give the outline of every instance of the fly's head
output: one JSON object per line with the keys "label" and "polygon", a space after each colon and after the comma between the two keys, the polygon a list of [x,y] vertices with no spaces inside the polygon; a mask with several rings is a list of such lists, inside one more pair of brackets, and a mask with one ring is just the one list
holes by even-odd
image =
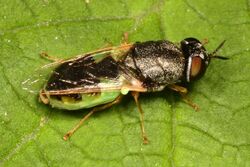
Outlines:
{"label": "fly's head", "polygon": [[209,64],[211,59],[213,58],[224,59],[228,59],[228,58],[216,55],[217,51],[222,47],[225,41],[222,42],[212,53],[208,53],[200,41],[194,38],[187,38],[181,41],[181,48],[183,53],[185,57],[186,63],[185,77],[184,81],[188,82],[199,79],[200,78],[204,75]]}

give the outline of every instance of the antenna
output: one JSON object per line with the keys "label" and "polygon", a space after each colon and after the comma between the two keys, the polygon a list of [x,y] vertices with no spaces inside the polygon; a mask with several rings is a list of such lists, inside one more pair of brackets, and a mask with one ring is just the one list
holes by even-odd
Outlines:
{"label": "antenna", "polygon": [[210,54],[209,55],[210,58],[216,58],[224,60],[230,59],[227,57],[216,55],[216,54],[223,46],[226,41],[225,39],[224,41],[222,41],[218,47]]}

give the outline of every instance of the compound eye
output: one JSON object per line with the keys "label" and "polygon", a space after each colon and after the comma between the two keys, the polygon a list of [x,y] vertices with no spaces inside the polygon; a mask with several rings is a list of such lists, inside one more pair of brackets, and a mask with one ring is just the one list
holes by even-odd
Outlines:
{"label": "compound eye", "polygon": [[196,56],[192,58],[191,69],[191,73],[190,71],[191,78],[195,78],[197,76],[202,72],[204,67],[203,68],[203,64],[204,66],[202,58],[198,57],[200,56]]}

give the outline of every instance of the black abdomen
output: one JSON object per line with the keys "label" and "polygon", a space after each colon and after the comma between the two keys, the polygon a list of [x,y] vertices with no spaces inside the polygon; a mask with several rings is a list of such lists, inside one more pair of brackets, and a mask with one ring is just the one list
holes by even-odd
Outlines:
{"label": "black abdomen", "polygon": [[108,56],[99,61],[94,60],[93,56],[86,56],[76,61],[72,61],[66,62],[57,67],[49,79],[45,89],[48,91],[53,90],[66,90],[72,88],[82,87],[89,86],[96,86],[99,82],[100,84],[100,79],[113,79],[117,77],[119,72],[118,69],[118,65],[116,61],[110,56]]}

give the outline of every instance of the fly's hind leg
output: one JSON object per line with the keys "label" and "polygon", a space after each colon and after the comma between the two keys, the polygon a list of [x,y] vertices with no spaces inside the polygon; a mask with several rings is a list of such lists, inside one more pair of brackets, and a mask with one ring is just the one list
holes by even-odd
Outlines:
{"label": "fly's hind leg", "polygon": [[83,117],[77,125],[65,134],[63,138],[65,141],[73,135],[77,129],[81,128],[80,127],[84,122],[85,121],[94,113],[98,111],[99,111],[109,108],[115,104],[119,103],[121,101],[122,97],[122,95],[121,95],[118,97],[113,101],[109,103],[105,104],[101,106],[95,107],[86,115]]}
{"label": "fly's hind leg", "polygon": [[49,100],[45,93],[43,89],[41,91],[40,89],[39,96],[39,102],[43,102],[45,104],[49,104]]}
{"label": "fly's hind leg", "polygon": [[55,62],[60,62],[64,60],[62,59],[61,59],[51,56],[49,56],[47,52],[41,52],[40,55],[42,58]]}
{"label": "fly's hind leg", "polygon": [[126,33],[123,33],[122,44],[124,44],[125,45],[129,43],[128,36],[129,36],[128,32],[124,32]]}
{"label": "fly's hind leg", "polygon": [[181,86],[175,85],[169,85],[168,87],[173,90],[176,91],[182,96],[182,100],[187,104],[192,107],[195,111],[199,111],[199,106],[191,101],[187,96],[188,95],[186,95],[188,91],[187,90],[186,88]]}
{"label": "fly's hind leg", "polygon": [[206,38],[201,41],[201,42],[203,46],[209,43],[209,40]]}
{"label": "fly's hind leg", "polygon": [[148,140],[145,132],[144,121],[144,115],[140,104],[138,100],[139,96],[139,92],[132,92],[132,96],[133,96],[135,101],[138,108],[138,109],[140,116],[140,122],[141,130],[143,141],[144,144],[148,144],[149,141]]}

